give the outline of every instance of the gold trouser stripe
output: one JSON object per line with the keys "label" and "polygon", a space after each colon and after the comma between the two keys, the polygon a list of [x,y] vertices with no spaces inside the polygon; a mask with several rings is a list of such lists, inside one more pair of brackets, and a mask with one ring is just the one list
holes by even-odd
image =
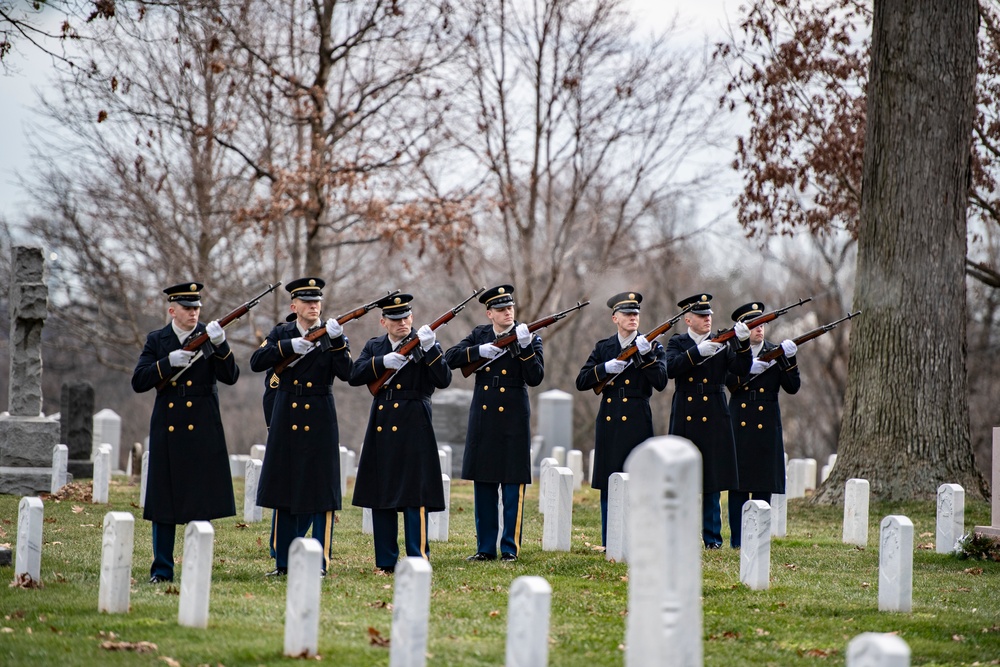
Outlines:
{"label": "gold trouser stripe", "polygon": [[272,534],[272,549],[277,553],[277,542],[279,513],[276,509],[274,512],[274,528]]}
{"label": "gold trouser stripe", "polygon": [[514,538],[515,538],[516,550],[515,555],[519,555],[521,543],[521,530],[522,526],[525,484],[519,485],[517,514]]}
{"label": "gold trouser stripe", "polygon": [[420,551],[422,559],[429,560],[424,546],[427,544],[426,515],[425,507],[419,507],[418,509],[420,517]]}
{"label": "gold trouser stripe", "polygon": [[332,533],[334,518],[334,513],[332,510],[326,512],[326,522],[323,537],[323,548],[324,570],[328,570],[331,558],[330,557],[332,549]]}

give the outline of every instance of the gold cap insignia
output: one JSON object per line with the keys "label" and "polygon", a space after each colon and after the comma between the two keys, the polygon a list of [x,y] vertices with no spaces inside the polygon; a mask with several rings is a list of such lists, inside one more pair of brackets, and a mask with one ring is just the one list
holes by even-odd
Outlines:
{"label": "gold cap insignia", "polygon": [[398,297],[397,296],[394,300],[394,304],[398,305],[399,304],[401,303],[401,299]]}
{"label": "gold cap insignia", "polygon": [[505,288],[501,287],[498,289],[498,293],[502,294],[505,293]]}
{"label": "gold cap insignia", "polygon": [[192,291],[197,291],[197,285],[192,283],[189,289]]}
{"label": "gold cap insignia", "polygon": [[316,281],[314,279],[310,279],[308,283],[309,286],[314,286],[316,285]]}
{"label": "gold cap insignia", "polygon": [[633,300],[635,299],[635,295],[634,293],[630,293],[628,298]]}

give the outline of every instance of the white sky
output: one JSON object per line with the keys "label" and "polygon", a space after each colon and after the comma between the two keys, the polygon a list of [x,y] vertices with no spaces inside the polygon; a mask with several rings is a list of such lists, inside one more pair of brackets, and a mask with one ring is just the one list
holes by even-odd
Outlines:
{"label": "white sky", "polygon": [[[46,84],[52,68],[50,57],[25,44],[21,44],[18,52],[11,54],[11,62],[16,70],[8,74],[0,73],[0,216],[14,223],[20,222],[22,212],[28,204],[27,198],[18,182],[18,176],[29,173],[29,149],[27,135],[29,122],[37,127],[42,120],[32,109],[37,101],[37,89]],[[723,35],[723,27],[736,10],[738,0],[699,0],[695,2],[668,2],[664,0],[628,0],[634,9],[639,25],[656,29],[665,26],[675,14],[689,30],[692,43],[700,43],[709,36],[714,40]],[[728,161],[727,157],[720,157],[723,162]]]}

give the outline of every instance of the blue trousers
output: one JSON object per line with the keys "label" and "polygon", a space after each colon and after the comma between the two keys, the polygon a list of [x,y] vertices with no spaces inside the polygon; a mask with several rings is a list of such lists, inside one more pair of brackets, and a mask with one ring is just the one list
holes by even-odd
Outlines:
{"label": "blue trousers", "polygon": [[297,537],[304,537],[312,525],[312,537],[321,543],[323,551],[322,573],[326,572],[332,556],[332,544],[334,517],[334,512],[294,514],[286,510],[275,509],[273,517],[272,548],[275,555],[276,567],[281,568],[287,568],[289,549],[292,541]]}
{"label": "blue trousers", "polygon": [[702,493],[703,525],[703,539],[705,546],[716,544],[722,545],[721,526],[721,509],[720,504],[721,492]]}
{"label": "blue trousers", "polygon": [[500,544],[501,553],[519,555],[521,545],[525,484],[505,484],[485,482],[474,482],[474,493],[475,519],[477,538],[477,551],[495,556],[499,529],[498,494],[502,494],[503,506],[503,520],[504,526]]}
{"label": "blue trousers", "polygon": [[607,524],[608,510],[609,494],[606,488],[600,491],[601,523],[602,545],[607,546]]}
{"label": "blue trousers", "polygon": [[175,544],[176,524],[152,522],[152,538],[153,560],[149,576],[160,576],[172,580],[174,575],[174,562],[173,553]]}
{"label": "blue trousers", "polygon": [[741,544],[742,518],[742,507],[750,499],[761,500],[770,503],[770,493],[758,492],[747,492],[730,490],[728,493],[729,500],[728,513],[728,517],[731,534],[731,538],[730,543],[733,548],[740,548]]}
{"label": "blue trousers", "polygon": [[398,513],[403,513],[405,550],[407,556],[429,559],[429,545],[427,535],[427,513],[425,507],[408,507],[396,509],[372,509],[372,521],[376,566],[383,568],[395,567],[399,557],[398,532]]}

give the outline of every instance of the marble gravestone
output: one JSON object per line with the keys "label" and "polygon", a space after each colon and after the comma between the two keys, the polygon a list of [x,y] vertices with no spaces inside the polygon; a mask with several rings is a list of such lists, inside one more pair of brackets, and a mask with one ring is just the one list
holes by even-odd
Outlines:
{"label": "marble gravestone", "polygon": [[938,488],[937,499],[936,536],[936,553],[950,553],[954,551],[957,542],[964,534],[964,488],[957,484],[943,484]]}
{"label": "marble gravestone", "polygon": [[289,552],[286,599],[284,645],[284,655],[295,657],[312,657],[317,655],[320,612],[321,582],[320,574],[323,560],[323,547],[316,539],[297,537],[292,542]]}
{"label": "marble gravestone", "polygon": [[103,525],[101,563],[99,587],[98,611],[108,613],[129,613],[131,577],[134,545],[134,518],[132,513],[113,511],[105,514]]}
{"label": "marble gravestone", "polygon": [[629,513],[628,494],[629,474],[623,472],[610,474],[608,485],[608,501],[607,538],[605,554],[606,559],[618,562],[627,562],[628,554],[628,517]]}
{"label": "marble gravestone", "polygon": [[543,551],[571,551],[572,525],[573,474],[570,469],[558,466],[549,467],[545,474],[545,500],[546,506],[544,515],[542,545]]}
{"label": "marble gravestone", "polygon": [[60,423],[42,416],[42,367],[41,344],[42,331],[47,314],[48,289],[45,282],[42,248],[34,246],[13,246],[11,278],[9,289],[9,311],[10,324],[9,351],[10,357],[8,415],[0,416],[0,493],[25,496],[50,491],[52,449],[59,442]]}
{"label": "marble gravestone", "polygon": [[869,482],[863,479],[851,478],[845,483],[843,534],[842,541],[847,544],[852,544],[866,548],[868,540],[869,496]]}
{"label": "marble gravestone", "polygon": [[208,628],[210,592],[211,588],[214,542],[214,529],[209,521],[191,521],[186,526],[184,540],[183,566],[181,570],[180,597],[178,612],[178,625],[197,628]]}
{"label": "marble gravestone", "polygon": [[548,663],[548,639],[552,588],[544,578],[537,576],[521,576],[514,580],[510,587],[508,613],[508,630],[507,634],[505,667],[545,667]]}
{"label": "marble gravestone", "polygon": [[431,398],[432,408],[432,425],[439,448],[447,444],[451,449],[451,469],[440,471],[453,479],[460,478],[461,474],[470,409],[473,393],[472,389],[448,388],[443,390],[435,391]]}
{"label": "marble gravestone", "polygon": [[68,472],[75,477],[90,478],[93,473],[92,448],[93,436],[93,419],[95,400],[94,389],[90,382],[65,382],[61,388],[60,441],[68,447]]}
{"label": "marble gravestone", "polygon": [[52,454],[52,473],[50,493],[55,494],[64,486],[67,484],[69,476],[67,471],[68,457],[68,447],[63,444],[58,444],[54,446]]}
{"label": "marble gravestone", "polygon": [[878,595],[878,607],[880,611],[910,612],[912,607],[913,547],[914,525],[907,517],[900,515],[889,515],[882,520],[880,527],[879,576]]}
{"label": "marble gravestone", "polygon": [[15,580],[25,574],[31,581],[40,582],[40,572],[44,514],[44,505],[39,497],[23,497],[19,503],[15,571]]}
{"label": "marble gravestone", "polygon": [[121,451],[120,447],[122,423],[121,417],[113,410],[106,408],[101,410],[93,416],[92,458],[96,458],[97,453],[101,445],[110,445],[111,472],[119,471],[121,463]]}
{"label": "marble gravestone", "polygon": [[846,667],[910,667],[910,649],[904,640],[896,634],[867,632],[854,637],[848,644],[846,658]]}
{"label": "marble gravestone", "polygon": [[752,590],[765,590],[769,589],[771,529],[771,509],[767,502],[755,499],[746,501],[742,509],[742,543],[740,551],[740,581]]}
{"label": "marble gravestone", "polygon": [[573,396],[566,392],[556,389],[543,392],[538,395],[538,431],[542,438],[541,451],[536,452],[535,460],[540,461],[545,458],[555,458],[552,453],[555,448],[562,447],[564,452],[572,448],[573,437]]}
{"label": "marble gravestone", "polygon": [[975,534],[990,537],[996,540],[1000,540],[1000,427],[995,427],[993,431],[992,452],[992,476],[991,487],[992,491],[991,510],[991,526],[977,526],[973,529]]}
{"label": "marble gravestone", "polygon": [[389,667],[424,667],[426,663],[426,655],[429,631],[430,599],[432,570],[430,562],[422,558],[414,557],[406,557],[396,566],[395,574]]}

